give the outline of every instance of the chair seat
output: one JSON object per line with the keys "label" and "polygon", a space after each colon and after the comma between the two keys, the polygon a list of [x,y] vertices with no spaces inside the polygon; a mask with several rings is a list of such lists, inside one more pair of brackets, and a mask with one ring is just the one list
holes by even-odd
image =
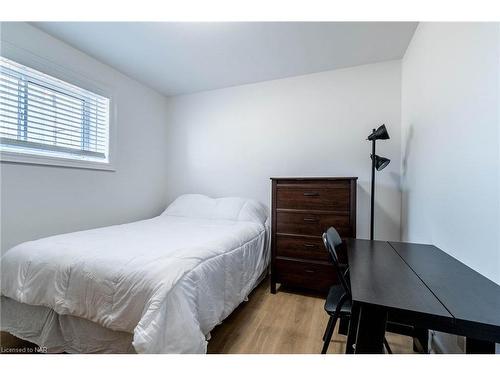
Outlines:
{"label": "chair seat", "polygon": [[[342,297],[346,293],[341,285],[334,285],[330,287],[326,300],[324,308],[326,312],[330,315],[334,313]],[[340,313],[343,314],[351,314],[351,306],[352,304],[350,298],[342,305]]]}

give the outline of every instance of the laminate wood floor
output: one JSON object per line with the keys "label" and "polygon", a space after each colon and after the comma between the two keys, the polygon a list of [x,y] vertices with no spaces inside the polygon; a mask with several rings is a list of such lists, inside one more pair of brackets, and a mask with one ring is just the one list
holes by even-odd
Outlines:
{"label": "laminate wood floor", "polygon": [[[323,308],[324,298],[317,295],[279,288],[277,294],[273,295],[269,292],[269,282],[266,278],[251,294],[248,302],[243,303],[221,324],[212,331],[208,347],[208,353],[217,354],[276,354],[282,353],[293,354],[316,354],[321,352],[322,344],[322,337],[327,323],[328,317]],[[387,333],[386,337],[394,353],[413,353],[411,338],[395,334]],[[23,341],[5,332],[1,332],[0,342],[3,347],[22,347],[35,345]],[[329,353],[344,353],[346,337],[335,332],[329,347]]]}
{"label": "laminate wood floor", "polygon": [[[322,338],[328,320],[328,316],[324,310],[324,297],[307,293],[299,293],[295,290],[279,288],[277,294],[272,295],[269,291],[269,282],[266,278],[251,294],[248,301],[242,304],[220,325],[213,330],[208,346],[208,353],[241,354],[276,354],[280,353],[293,354],[315,354],[320,353],[323,345]],[[412,338],[387,332],[386,337],[394,354],[399,353],[413,353]],[[346,337],[337,333],[338,325],[329,347],[329,353],[345,353]]]}

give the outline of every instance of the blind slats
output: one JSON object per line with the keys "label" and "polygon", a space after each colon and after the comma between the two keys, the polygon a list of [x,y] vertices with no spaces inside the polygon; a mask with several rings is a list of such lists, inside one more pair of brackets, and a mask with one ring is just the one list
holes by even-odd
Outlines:
{"label": "blind slats", "polygon": [[18,152],[29,152],[34,151],[46,153],[54,153],[58,156],[82,158],[90,158],[94,160],[107,160],[108,149],[109,117],[109,99],[16,63],[0,56],[0,142],[2,149]]}
{"label": "blind slats", "polygon": [[[0,77],[0,88],[3,92],[7,94],[14,95],[16,98],[20,95],[24,97],[25,93],[21,90],[25,88],[24,87],[20,89],[17,84],[16,86],[7,84]],[[45,92],[36,89],[31,86],[27,90],[30,97],[30,101],[46,102],[48,99]],[[81,106],[81,101],[79,104],[76,102],[67,100],[63,97],[57,96],[58,101],[67,109],[78,110]],[[106,115],[106,111],[98,109],[90,102],[86,102],[89,112],[98,115]]]}
{"label": "blind slats", "polygon": [[[17,127],[15,123],[4,121],[4,126],[2,126],[2,130],[7,130],[11,132],[8,134],[17,134],[21,133],[24,135],[18,137],[28,137],[30,138],[34,135],[40,135],[46,137],[55,137],[59,139],[77,142],[81,142],[81,134],[76,133],[72,133],[72,131],[64,130],[60,130],[56,131],[49,129],[45,129],[37,127],[30,127],[29,131],[25,132]],[[94,136],[88,138],[88,143],[94,145],[104,148],[105,145],[102,140],[98,139]]]}
{"label": "blind slats", "polygon": [[[26,116],[28,121],[31,122],[41,124],[46,126],[61,127],[67,128],[70,127],[82,129],[82,123],[83,119],[78,122],[71,120],[71,121],[51,114],[47,114],[31,110]],[[106,134],[104,126],[97,123],[89,123],[87,128],[93,130],[102,135]],[[0,114],[7,116],[12,117],[18,118],[19,112],[11,109],[3,108],[0,104]]]}
{"label": "blind slats", "polygon": [[[29,111],[28,116],[28,121],[37,124],[57,128],[59,127],[64,128],[73,128],[82,129],[81,120],[80,123],[73,121],[66,120],[62,118],[55,117],[52,115],[45,115],[45,114],[33,111]],[[9,109],[0,108],[0,114],[12,118],[17,118],[18,111],[13,111]],[[103,127],[96,124],[93,124],[88,126],[89,129],[94,130],[100,135],[104,135]]]}
{"label": "blind slats", "polygon": [[[64,116],[64,118],[68,118],[81,121],[83,114],[81,113],[71,112],[64,108],[59,107],[55,109],[53,107],[47,106],[42,107],[33,103],[34,102],[30,100],[29,107],[36,110],[31,110],[35,113],[44,113],[40,111],[51,112],[54,116],[60,117],[58,116]],[[15,105],[17,109],[18,102],[17,100],[0,95],[0,106],[3,102],[8,104],[3,105],[6,107],[11,107]],[[97,119],[96,123],[101,127],[105,127],[105,119],[104,118],[100,119]]]}
{"label": "blind slats", "polygon": [[104,151],[98,148],[97,149],[93,148],[88,150],[86,149],[82,149],[79,141],[75,140],[69,140],[65,138],[61,137],[57,137],[57,142],[53,142],[52,136],[48,135],[35,133],[31,133],[26,139],[21,139],[13,137],[12,134],[8,133],[4,131],[0,131],[0,135],[2,138],[9,139],[15,141],[19,141],[26,142],[43,144],[48,145],[57,145],[84,151],[90,151],[95,152],[104,153]]}
{"label": "blind slats", "polygon": [[[46,80],[45,81],[37,79],[31,79],[31,77],[25,74],[21,73],[14,75],[7,72],[0,65],[0,71],[2,78],[2,82],[8,83],[12,85],[18,80],[22,80],[29,83],[33,83],[33,85],[39,85],[45,88],[45,87],[54,92],[62,94],[70,98],[65,99],[70,103],[71,103],[70,97],[74,100],[85,100],[92,105],[105,110],[107,102],[107,98],[100,97],[95,94],[92,94],[93,96],[75,94],[68,90],[66,86],[64,88],[60,88],[56,86],[50,84],[50,82]],[[36,90],[40,92],[40,89]],[[52,77],[48,77],[52,79]]]}
{"label": "blind slats", "polygon": [[18,68],[12,68],[3,64],[0,67],[0,72],[4,75],[17,79],[22,78],[27,81],[39,82],[43,85],[55,91],[61,90],[62,93],[72,94],[76,97],[100,104],[104,107],[107,100],[105,98],[78,87],[41,73],[35,74],[31,73],[36,71],[18,64]]}
{"label": "blind slats", "polygon": [[[34,130],[42,130],[54,133],[55,132],[71,132],[72,134],[76,134],[77,137],[82,140],[83,135],[81,130],[78,130],[74,128],[65,128],[60,126],[56,127],[47,125],[43,123],[31,121],[29,127],[19,126],[19,121],[16,122],[16,118],[12,116],[5,115],[0,113],[0,117],[3,123],[1,128],[11,128],[14,126],[21,132],[25,132],[30,133]],[[101,136],[90,130],[87,135],[88,141],[99,140],[101,144],[105,144]]]}
{"label": "blind slats", "polygon": [[75,155],[88,156],[99,158],[105,157],[105,154],[97,152],[84,150],[74,149],[69,147],[49,145],[26,141],[14,140],[8,138],[0,137],[1,144],[8,144],[8,145],[47,151],[52,151],[64,153],[70,153]]}

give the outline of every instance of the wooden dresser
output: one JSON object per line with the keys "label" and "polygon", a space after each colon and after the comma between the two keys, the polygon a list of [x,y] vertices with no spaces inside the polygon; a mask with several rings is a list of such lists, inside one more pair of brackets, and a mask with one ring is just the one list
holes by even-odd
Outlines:
{"label": "wooden dresser", "polygon": [[310,177],[306,178],[271,178],[272,184],[272,232],[271,293],[276,293],[276,283],[321,291],[325,291],[337,281],[334,268],[324,247],[321,236],[328,227],[334,226],[342,237],[356,237],[356,191],[357,177]]}

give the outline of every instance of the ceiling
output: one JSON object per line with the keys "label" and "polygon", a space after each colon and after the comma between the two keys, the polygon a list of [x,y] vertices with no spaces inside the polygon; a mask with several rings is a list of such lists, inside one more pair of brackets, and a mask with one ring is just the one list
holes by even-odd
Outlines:
{"label": "ceiling", "polygon": [[417,22],[332,22],[316,23],[310,22],[198,23],[82,22],[39,22],[33,24],[46,32],[166,95],[177,95],[324,71],[340,68],[402,58],[415,30]]}

